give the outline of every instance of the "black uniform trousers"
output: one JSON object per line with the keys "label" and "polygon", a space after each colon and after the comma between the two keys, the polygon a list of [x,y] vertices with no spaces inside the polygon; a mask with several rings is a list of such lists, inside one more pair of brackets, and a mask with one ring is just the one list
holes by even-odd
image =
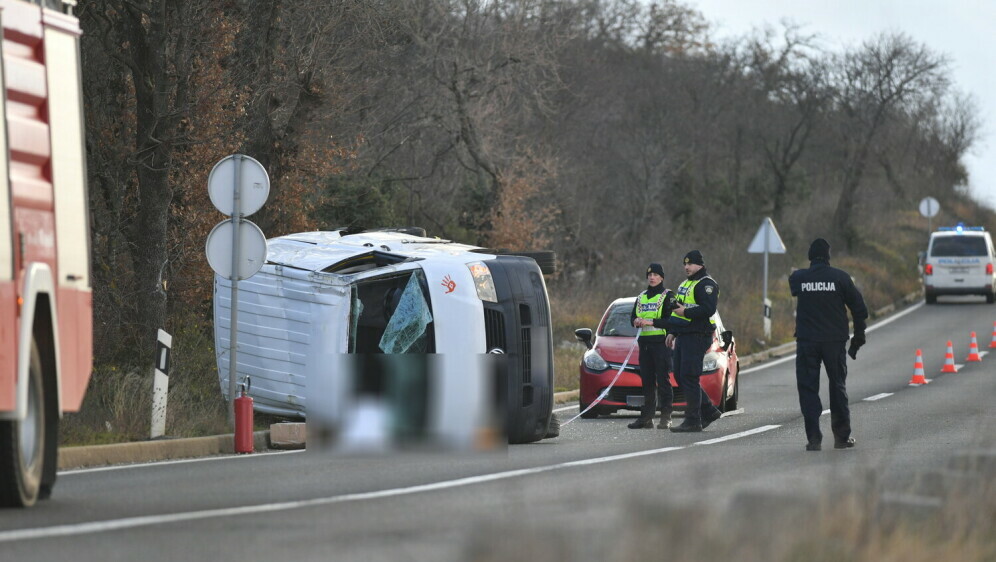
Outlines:
{"label": "black uniform trousers", "polygon": [[845,383],[847,374],[845,341],[818,342],[797,340],[796,370],[797,385],[801,410],[803,416],[807,438],[810,443],[819,443],[823,440],[820,428],[820,419],[823,408],[819,394],[821,363],[825,366],[829,380],[829,396],[831,416],[831,428],[836,442],[844,442],[850,437],[851,431],[848,400]]}
{"label": "black uniform trousers", "polygon": [[677,335],[675,344],[674,357],[674,362],[677,381],[683,391],[686,401],[685,417],[683,425],[701,425],[701,420],[708,415],[712,417],[719,411],[712,403],[700,384],[700,378],[702,374],[704,356],[713,342],[713,337],[712,333],[683,333]]}
{"label": "black uniform trousers", "polygon": [[642,337],[639,341],[639,361],[644,401],[640,415],[640,419],[651,419],[654,415],[658,402],[662,411],[672,409],[673,399],[673,392],[668,375],[672,368],[671,351],[664,341],[643,341]]}

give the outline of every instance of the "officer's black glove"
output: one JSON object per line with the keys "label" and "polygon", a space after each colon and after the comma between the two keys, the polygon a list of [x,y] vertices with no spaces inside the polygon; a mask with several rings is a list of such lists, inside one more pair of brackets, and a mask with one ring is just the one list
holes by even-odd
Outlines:
{"label": "officer's black glove", "polygon": [[666,300],[664,307],[664,313],[669,314],[679,307],[681,305],[677,301],[675,297],[672,296]]}
{"label": "officer's black glove", "polygon": [[856,359],[856,355],[858,351],[866,342],[866,340],[864,332],[858,332],[851,338],[850,347],[849,345],[848,353],[852,359]]}

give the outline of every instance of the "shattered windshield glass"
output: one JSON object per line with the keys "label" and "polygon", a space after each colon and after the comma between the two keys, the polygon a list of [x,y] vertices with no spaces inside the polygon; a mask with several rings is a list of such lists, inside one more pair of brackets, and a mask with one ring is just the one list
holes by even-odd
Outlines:
{"label": "shattered windshield glass", "polygon": [[426,328],[433,320],[429,305],[425,299],[417,277],[413,273],[410,277],[404,290],[380,340],[379,347],[384,353],[418,353],[425,352],[427,345],[425,336]]}

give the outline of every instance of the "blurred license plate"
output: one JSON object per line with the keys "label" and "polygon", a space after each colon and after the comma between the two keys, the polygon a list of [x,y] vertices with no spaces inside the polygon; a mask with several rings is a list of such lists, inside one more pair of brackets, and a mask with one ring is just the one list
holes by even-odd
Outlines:
{"label": "blurred license plate", "polygon": [[638,407],[643,406],[644,402],[644,397],[641,395],[627,395],[626,402],[628,406]]}
{"label": "blurred license plate", "polygon": [[948,269],[951,274],[964,274],[969,272],[969,268],[967,267],[952,267]]}

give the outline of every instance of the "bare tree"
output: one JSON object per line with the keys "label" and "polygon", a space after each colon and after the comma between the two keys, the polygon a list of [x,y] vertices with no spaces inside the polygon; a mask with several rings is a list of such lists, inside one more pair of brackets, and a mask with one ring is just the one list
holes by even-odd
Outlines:
{"label": "bare tree", "polygon": [[[169,256],[168,245],[169,208],[175,191],[170,179],[177,149],[190,141],[181,124],[192,114],[189,81],[196,71],[196,62],[217,13],[213,3],[200,1],[178,2],[174,1],[118,0],[100,1],[80,0],[80,22],[86,32],[85,49],[101,49],[102,56],[84,56],[85,62],[91,63],[84,73],[88,93],[95,90],[95,83],[105,81],[124,86],[125,92],[103,92],[111,106],[126,110],[125,114],[103,123],[117,128],[119,135],[132,143],[127,158],[127,171],[100,167],[91,170],[91,182],[104,188],[105,208],[114,209],[127,226],[122,247],[127,248],[133,281],[133,294],[121,301],[124,306],[122,321],[136,329],[121,331],[126,340],[120,344],[129,349],[151,350],[157,328],[166,327]],[[112,150],[121,148],[120,138],[95,137],[91,139],[105,142]],[[109,61],[115,66],[100,68],[91,65]],[[94,108],[101,100],[88,99],[89,107]],[[120,265],[121,260],[108,262],[113,266]],[[125,272],[114,270],[116,277]]]}
{"label": "bare tree", "polygon": [[893,120],[901,120],[917,113],[918,109],[926,104],[934,104],[946,91],[949,84],[947,74],[947,59],[904,35],[883,35],[853,51],[846,53],[837,62],[833,78],[838,92],[837,105],[844,118],[839,124],[840,137],[845,153],[843,180],[833,219],[834,230],[852,247],[856,236],[852,226],[852,215],[860,188],[876,143],[884,128]]}

